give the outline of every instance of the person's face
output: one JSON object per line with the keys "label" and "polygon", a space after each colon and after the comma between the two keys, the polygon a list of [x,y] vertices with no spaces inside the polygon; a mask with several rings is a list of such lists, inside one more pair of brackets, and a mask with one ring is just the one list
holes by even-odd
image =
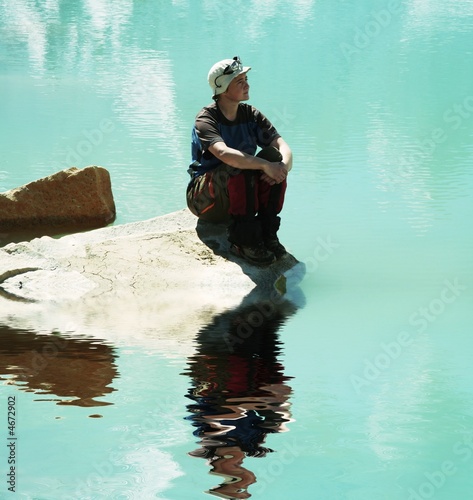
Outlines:
{"label": "person's face", "polygon": [[249,98],[249,86],[247,77],[247,73],[239,75],[233,79],[227,89],[226,94],[227,98],[238,102],[248,100]]}

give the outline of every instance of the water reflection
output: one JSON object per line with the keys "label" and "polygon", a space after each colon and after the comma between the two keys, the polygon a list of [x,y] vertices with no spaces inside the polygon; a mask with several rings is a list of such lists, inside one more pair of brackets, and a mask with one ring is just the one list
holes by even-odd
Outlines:
{"label": "water reflection", "polygon": [[[175,78],[172,61],[167,52],[156,48],[163,44],[154,24],[149,25],[150,14],[135,6],[133,0],[85,0],[69,6],[60,5],[58,0],[52,0],[43,5],[20,0],[6,0],[0,7],[0,26],[5,34],[9,50],[5,61],[10,65],[20,65],[38,82],[54,107],[58,98],[56,93],[51,94],[51,88],[61,89],[66,85],[70,85],[70,75],[74,74],[78,80],[91,86],[98,95],[107,99],[95,105],[102,110],[102,115],[111,120],[115,126],[117,120],[127,126],[132,136],[142,139],[163,140],[162,148],[173,156],[177,155],[182,165],[188,160],[174,145],[179,131],[175,92]],[[135,38],[127,31],[134,16],[145,17],[147,26],[141,26]],[[77,133],[62,130],[62,134],[68,134],[65,150],[77,144]],[[158,20],[168,18],[163,6],[158,6],[155,14]],[[74,163],[84,162],[86,155],[80,154],[70,158],[80,157]],[[109,97],[114,103],[108,108]],[[27,66],[24,62],[26,56],[30,62]],[[169,29],[169,22],[162,27]],[[148,151],[153,146],[149,142]]]}
{"label": "water reflection", "polygon": [[85,407],[105,406],[113,403],[96,400],[116,390],[109,386],[118,375],[115,361],[117,357],[113,348],[94,339],[78,339],[68,338],[58,334],[39,334],[29,331],[14,329],[0,325],[0,379],[17,386],[26,391],[44,395],[55,395],[46,399],[57,401],[59,405],[71,405]]}
{"label": "water reflection", "polygon": [[245,457],[263,457],[274,451],[265,445],[266,435],[287,431],[286,424],[291,421],[290,402],[291,389],[287,382],[292,378],[284,374],[284,367],[279,358],[282,348],[277,332],[286,319],[295,312],[296,308],[293,303],[285,300],[277,304],[270,301],[262,301],[242,306],[235,310],[224,313],[214,318],[213,322],[199,332],[197,338],[197,353],[190,358],[186,372],[193,382],[187,396],[192,402],[187,408],[191,415],[187,417],[195,428],[194,435],[199,438],[200,447],[189,455],[207,459],[211,469],[210,473],[224,481],[206,493],[228,499],[243,499],[252,496],[246,489],[257,480],[252,471],[242,466]]}
{"label": "water reflection", "polygon": [[[3,16],[5,24],[9,29],[6,33],[7,42],[11,37],[27,44],[31,66],[36,74],[41,75],[44,71],[45,62],[47,50],[47,43],[46,28],[47,24],[44,20],[41,13],[28,3],[22,0],[8,1],[3,3]],[[44,11],[45,16],[49,13],[48,9]]]}

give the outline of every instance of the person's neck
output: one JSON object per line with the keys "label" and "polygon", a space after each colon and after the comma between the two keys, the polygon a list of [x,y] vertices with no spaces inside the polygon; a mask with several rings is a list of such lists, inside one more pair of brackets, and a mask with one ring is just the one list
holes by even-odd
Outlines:
{"label": "person's neck", "polygon": [[233,121],[236,119],[238,111],[239,102],[227,99],[223,96],[217,100],[217,104],[220,110],[228,121]]}

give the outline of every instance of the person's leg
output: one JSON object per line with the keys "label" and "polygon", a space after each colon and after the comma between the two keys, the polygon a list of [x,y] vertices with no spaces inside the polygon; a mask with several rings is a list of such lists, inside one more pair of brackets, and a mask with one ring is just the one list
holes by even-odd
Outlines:
{"label": "person's leg", "polygon": [[231,167],[223,164],[215,169],[192,179],[188,186],[186,195],[187,203],[189,210],[202,220],[213,223],[228,223],[230,219],[229,210],[229,202],[227,185]]}
{"label": "person's leg", "polygon": [[287,185],[286,179],[282,183],[271,185],[263,180],[259,179],[257,188],[257,198],[258,214],[265,213],[276,215],[280,213],[283,207]]}
{"label": "person's leg", "polygon": [[271,264],[274,260],[274,254],[266,249],[263,244],[261,222],[256,216],[258,209],[258,184],[259,172],[251,170],[241,170],[237,175],[231,176],[228,180],[228,184],[229,202],[230,206],[229,210],[232,220],[228,228],[228,238],[232,244],[232,249],[249,261],[255,264],[264,265]]}
{"label": "person's leg", "polygon": [[[271,185],[262,180],[259,180],[258,187],[258,213],[257,217],[261,224],[262,235],[264,243],[267,249],[271,251],[279,258],[286,254],[286,250],[283,245],[279,242],[277,235],[280,225],[280,218],[278,215],[281,211],[283,207],[287,184],[286,180],[279,184]],[[274,148],[265,148],[258,155],[270,161],[281,161],[281,156],[278,150]]]}
{"label": "person's leg", "polygon": [[279,240],[277,235],[280,225],[281,220],[278,214],[281,212],[283,206],[286,187],[286,180],[282,183],[271,186],[264,181],[260,181],[259,192],[260,196],[259,201],[259,209],[257,217],[261,223],[262,237],[266,248],[274,253],[278,259],[286,255],[286,250]]}
{"label": "person's leg", "polygon": [[227,183],[229,199],[229,212],[231,216],[242,217],[250,219],[255,217],[257,209],[257,193],[256,189],[257,185],[255,177],[257,172],[253,170],[241,170],[233,169],[237,172],[236,175],[230,176]]}

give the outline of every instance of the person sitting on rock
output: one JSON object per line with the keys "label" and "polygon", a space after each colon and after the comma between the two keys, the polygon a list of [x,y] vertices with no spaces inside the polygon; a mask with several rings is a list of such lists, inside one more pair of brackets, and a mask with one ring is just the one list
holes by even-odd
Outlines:
{"label": "person sitting on rock", "polygon": [[[217,223],[228,223],[228,238],[233,252],[255,265],[268,265],[287,253],[277,236],[280,223],[279,214],[283,206],[286,187],[286,178],[292,167],[292,153],[290,148],[269,120],[257,108],[242,102],[249,99],[249,87],[247,73],[251,68],[243,66],[239,58],[221,60],[213,65],[208,74],[208,82],[213,91],[213,103],[201,109],[196,118],[192,133],[192,162],[189,169],[191,179],[187,188],[187,204],[190,210],[202,220]],[[262,149],[255,155],[258,148]]]}

